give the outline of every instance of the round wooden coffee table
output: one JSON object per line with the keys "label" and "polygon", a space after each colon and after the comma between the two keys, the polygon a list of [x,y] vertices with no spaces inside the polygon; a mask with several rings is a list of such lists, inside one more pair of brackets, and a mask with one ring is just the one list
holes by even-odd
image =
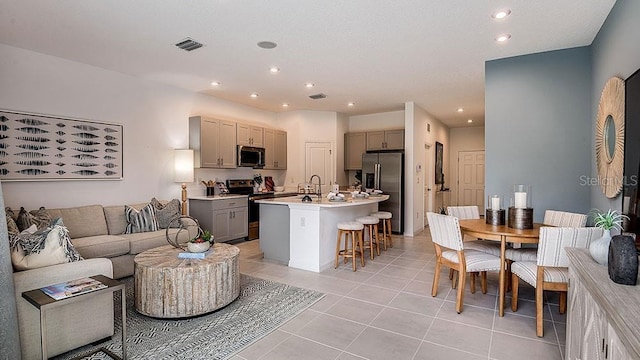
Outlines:
{"label": "round wooden coffee table", "polygon": [[239,265],[238,259],[240,250],[235,246],[216,242],[213,246],[213,252],[203,259],[179,259],[178,254],[185,251],[169,245],[147,250],[135,256],[134,261],[135,265],[134,278],[135,307],[138,312],[148,316],[160,318],[178,318],[194,316],[204,314],[226,306],[237,298],[240,292]]}

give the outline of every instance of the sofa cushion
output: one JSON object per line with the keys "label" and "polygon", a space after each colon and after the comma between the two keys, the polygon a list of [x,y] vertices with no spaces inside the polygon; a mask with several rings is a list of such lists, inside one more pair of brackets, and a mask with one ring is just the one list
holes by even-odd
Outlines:
{"label": "sofa cushion", "polygon": [[139,211],[129,205],[125,205],[125,217],[127,221],[127,226],[125,232],[125,234],[139,233],[144,232],[156,231],[159,229],[157,220],[155,214],[155,207],[151,204],[149,204]]}
{"label": "sofa cushion", "polygon": [[56,209],[47,209],[52,218],[61,217],[69,231],[69,235],[73,239],[107,234],[107,226],[102,206],[100,205],[91,205],[87,206],[83,206],[70,208]]}
{"label": "sofa cushion", "polygon": [[10,236],[11,257],[14,268],[19,271],[82,260],[82,258],[70,241],[68,231],[59,217],[48,227],[42,230],[36,231],[35,223],[33,226],[33,232],[26,231],[20,234]]}
{"label": "sofa cushion", "polygon": [[98,258],[102,257],[109,258],[129,253],[130,248],[128,239],[126,239],[120,236],[108,235],[99,235],[94,236],[72,239],[72,243],[81,255],[86,258]]}
{"label": "sofa cushion", "polygon": [[[144,251],[161,246],[168,245],[166,238],[166,229],[158,230],[160,231],[132,234],[125,234],[120,236],[128,239],[130,242],[130,254],[138,254]],[[183,230],[179,235],[179,242],[184,242],[188,241],[188,232]],[[178,229],[169,229],[169,235],[172,239],[178,231]]]}
{"label": "sofa cushion", "polygon": [[[118,205],[116,206],[105,206],[103,210],[104,210],[104,215],[108,228],[108,234],[113,235],[119,235],[124,234],[126,230],[127,222],[125,215],[125,205]],[[142,209],[148,203],[143,203],[139,204],[129,205],[137,210]]]}
{"label": "sofa cushion", "polygon": [[[154,196],[150,202],[155,208],[156,219],[157,219],[159,228],[165,229],[168,228],[172,220],[180,216],[181,216],[181,204],[178,199],[174,199],[168,202],[160,202]],[[180,225],[176,222],[173,227],[177,227]]]}

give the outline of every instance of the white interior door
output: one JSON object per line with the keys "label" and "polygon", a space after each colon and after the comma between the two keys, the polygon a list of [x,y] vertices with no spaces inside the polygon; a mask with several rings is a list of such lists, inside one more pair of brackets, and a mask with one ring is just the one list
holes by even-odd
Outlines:
{"label": "white interior door", "polygon": [[424,226],[428,226],[427,213],[428,212],[432,211],[433,203],[433,199],[432,194],[436,193],[435,192],[434,187],[434,167],[432,161],[434,157],[432,150],[432,146],[428,144],[425,144],[425,149],[424,154],[425,156],[423,172],[424,174],[424,182],[423,180],[424,189],[423,222]]}
{"label": "white interior door", "polygon": [[457,205],[462,206],[477,205],[481,213],[484,213],[484,180],[485,176],[484,172],[485,166],[485,150],[479,151],[460,151],[458,154],[458,200]]}
{"label": "white interior door", "polygon": [[321,191],[326,194],[329,190],[329,183],[334,180],[333,167],[332,147],[330,142],[305,142],[305,182],[309,180],[312,175],[318,175],[322,181]]}

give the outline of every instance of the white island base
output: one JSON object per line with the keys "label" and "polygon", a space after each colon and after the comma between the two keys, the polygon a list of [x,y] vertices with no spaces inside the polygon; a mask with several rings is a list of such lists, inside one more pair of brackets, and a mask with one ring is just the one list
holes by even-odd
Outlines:
{"label": "white island base", "polygon": [[378,203],[388,199],[388,194],[378,197],[371,197],[367,199],[349,199],[344,202],[330,202],[323,198],[321,202],[316,198],[311,203],[303,203],[300,196],[294,197],[259,200],[260,206],[260,245],[266,259],[288,264],[291,267],[316,272],[320,272],[334,266],[338,222],[354,220],[359,217],[366,216],[373,212],[378,211]]}

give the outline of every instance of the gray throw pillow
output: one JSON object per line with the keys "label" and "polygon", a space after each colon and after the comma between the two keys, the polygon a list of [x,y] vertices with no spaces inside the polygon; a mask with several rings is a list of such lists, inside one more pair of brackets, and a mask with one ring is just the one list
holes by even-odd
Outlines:
{"label": "gray throw pillow", "polygon": [[125,234],[137,233],[155,231],[159,229],[157,220],[155,214],[155,209],[152,204],[148,204],[139,211],[129,205],[125,205],[125,216],[127,223]]}
{"label": "gray throw pillow", "polygon": [[7,207],[5,210],[7,226],[9,235],[15,235],[20,233],[20,231],[13,217],[11,216],[14,214],[12,210],[11,209]]}
{"label": "gray throw pillow", "polygon": [[[168,228],[172,220],[180,216],[181,214],[181,204],[178,199],[174,199],[163,205],[163,204],[154,197],[150,202],[154,207],[157,221],[159,228],[164,229]],[[176,221],[173,225],[173,227],[179,227],[179,223]]]}
{"label": "gray throw pillow", "polygon": [[37,226],[38,230],[44,229],[50,226],[53,220],[51,216],[45,208],[46,207],[41,207],[37,210],[32,210],[29,212],[32,216],[33,223]]}
{"label": "gray throw pillow", "polygon": [[34,220],[32,215],[23,208],[25,207],[21,207],[17,217],[16,219],[16,223],[20,232],[24,231],[24,230],[29,228],[30,226],[34,224]]}

